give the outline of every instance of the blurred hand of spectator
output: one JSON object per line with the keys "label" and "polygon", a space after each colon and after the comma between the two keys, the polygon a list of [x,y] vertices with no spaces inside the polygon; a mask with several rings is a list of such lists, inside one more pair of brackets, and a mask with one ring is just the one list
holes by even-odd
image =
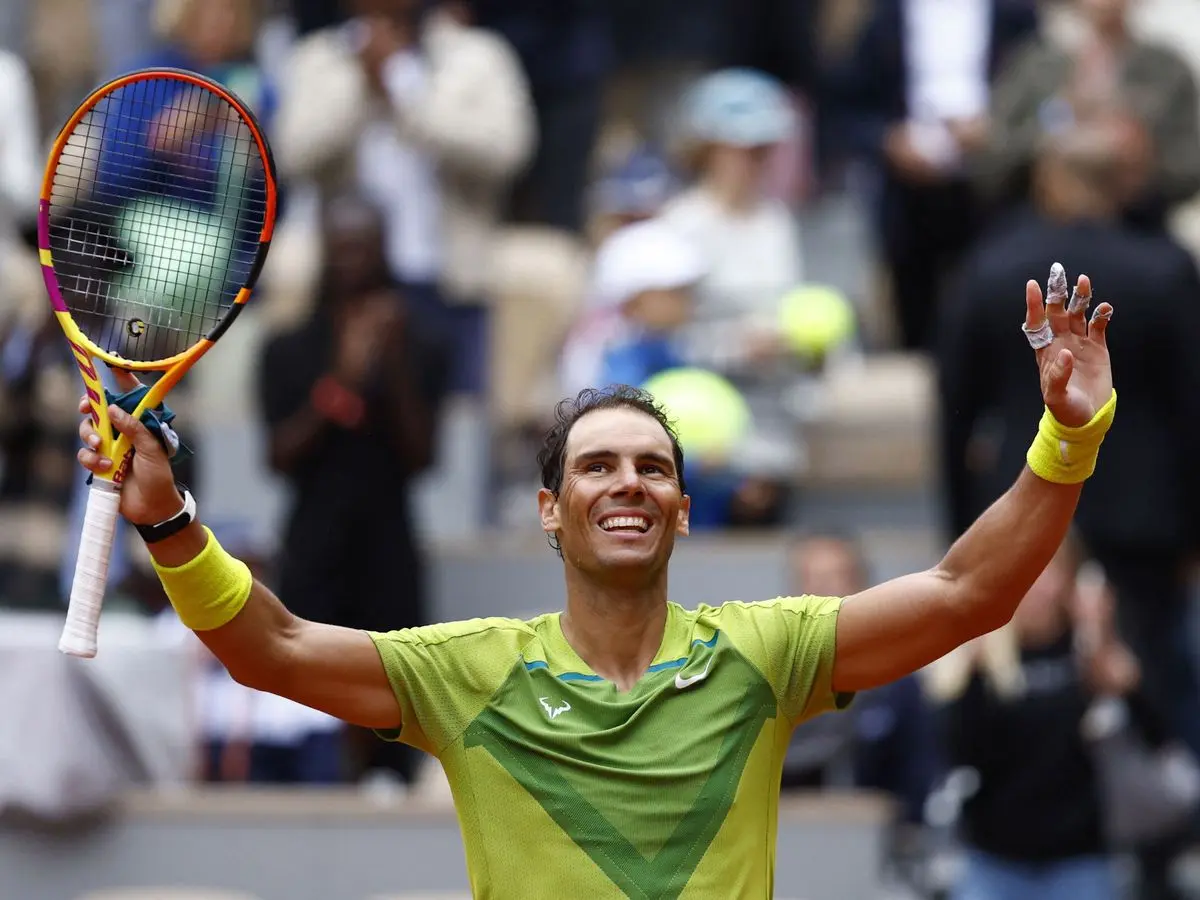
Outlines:
{"label": "blurred hand of spectator", "polygon": [[895,174],[908,183],[928,185],[941,179],[941,168],[935,160],[934,152],[927,146],[922,146],[917,132],[910,122],[901,122],[891,126],[886,133],[883,145],[884,153]]}
{"label": "blurred hand of spectator", "polygon": [[987,116],[979,116],[970,118],[950,120],[945,124],[964,155],[971,154],[983,148],[987,143],[990,132],[991,124]]}
{"label": "blurred hand of spectator", "polygon": [[396,18],[376,16],[357,20],[353,26],[361,31],[356,36],[358,42],[358,55],[371,86],[377,93],[385,93],[384,69],[388,61],[396,54],[412,49],[416,43],[415,30],[410,22]]}
{"label": "blurred hand of spectator", "polygon": [[383,347],[397,332],[403,317],[400,301],[393,291],[381,291],[370,295],[348,310],[341,325],[335,369],[336,377],[348,387],[358,388],[364,384],[373,370]]}
{"label": "blurred hand of spectator", "polygon": [[1081,570],[1073,596],[1071,610],[1084,676],[1094,693],[1123,696],[1135,689],[1140,681],[1140,667],[1134,655],[1118,636],[1115,623],[1116,601],[1112,587],[1100,571],[1085,566]]}

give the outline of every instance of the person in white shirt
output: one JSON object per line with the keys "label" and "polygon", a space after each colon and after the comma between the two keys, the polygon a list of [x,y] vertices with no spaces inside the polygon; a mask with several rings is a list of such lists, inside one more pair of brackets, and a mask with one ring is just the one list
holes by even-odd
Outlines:
{"label": "person in white shirt", "polygon": [[682,118],[684,153],[696,178],[694,184],[666,205],[662,218],[699,248],[710,270],[698,291],[697,322],[744,325],[755,322],[762,327],[745,330],[746,342],[739,350],[749,358],[761,355],[774,323],[780,298],[803,280],[801,236],[794,216],[784,203],[770,197],[765,187],[771,152],[791,134],[796,118],[784,88],[771,77],[749,69],[728,69],[703,77],[685,97]]}
{"label": "person in white shirt", "polygon": [[349,188],[375,198],[386,211],[386,249],[389,266],[411,302],[446,325],[458,344],[455,389],[478,391],[484,370],[484,311],[492,290],[491,256],[501,205],[514,179],[530,159],[535,143],[535,119],[526,79],[514,51],[502,38],[470,24],[470,3],[442,2],[423,15],[417,0],[353,0],[354,17],[346,25],[319,30],[297,43],[287,69],[273,143],[282,178],[316,186],[321,197]]}
{"label": "person in white shirt", "polygon": [[766,189],[772,154],[793,132],[797,123],[788,93],[778,81],[754,69],[719,70],[700,79],[684,97],[681,117],[682,151],[695,182],[666,205],[660,218],[699,250],[707,271],[695,290],[696,304],[684,351],[693,364],[716,370],[734,381],[753,410],[754,427],[737,458],[745,479],[741,482],[731,523],[752,526],[778,524],[786,514],[789,483],[804,461],[795,413],[784,405],[797,376],[796,358],[781,334],[780,313],[783,296],[804,283],[801,236],[794,213]]}

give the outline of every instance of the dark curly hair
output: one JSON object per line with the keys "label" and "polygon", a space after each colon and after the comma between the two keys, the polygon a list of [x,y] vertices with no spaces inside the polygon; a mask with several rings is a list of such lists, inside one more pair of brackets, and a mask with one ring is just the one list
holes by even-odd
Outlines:
{"label": "dark curly hair", "polygon": [[[677,478],[681,493],[687,493],[684,475],[684,454],[673,423],[663,406],[644,390],[626,385],[613,385],[602,389],[586,388],[573,398],[567,398],[558,403],[555,410],[555,422],[546,434],[537,457],[543,487],[557,495],[561,489],[564,473],[567,440],[574,425],[584,416],[594,411],[610,409],[632,409],[651,417],[661,425],[671,442]],[[551,546],[562,555],[556,540],[551,536]]]}

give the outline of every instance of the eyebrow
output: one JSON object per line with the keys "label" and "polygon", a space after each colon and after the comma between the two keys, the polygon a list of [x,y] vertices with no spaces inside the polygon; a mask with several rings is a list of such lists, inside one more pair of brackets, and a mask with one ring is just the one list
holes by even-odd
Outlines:
{"label": "eyebrow", "polygon": [[[578,465],[616,457],[621,455],[612,450],[603,449],[578,453],[574,459],[574,463]],[[653,462],[673,471],[675,466],[673,457],[664,454],[658,451],[645,451],[634,455],[640,460]]]}

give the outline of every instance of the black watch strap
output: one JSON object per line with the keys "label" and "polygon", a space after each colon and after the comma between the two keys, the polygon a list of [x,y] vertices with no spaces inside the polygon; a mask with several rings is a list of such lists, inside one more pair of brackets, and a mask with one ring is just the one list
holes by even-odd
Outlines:
{"label": "black watch strap", "polygon": [[178,486],[183,497],[184,503],[183,508],[174,516],[155,525],[134,525],[145,543],[150,544],[158,542],[170,537],[182,530],[197,518],[197,507],[193,497],[185,485]]}

